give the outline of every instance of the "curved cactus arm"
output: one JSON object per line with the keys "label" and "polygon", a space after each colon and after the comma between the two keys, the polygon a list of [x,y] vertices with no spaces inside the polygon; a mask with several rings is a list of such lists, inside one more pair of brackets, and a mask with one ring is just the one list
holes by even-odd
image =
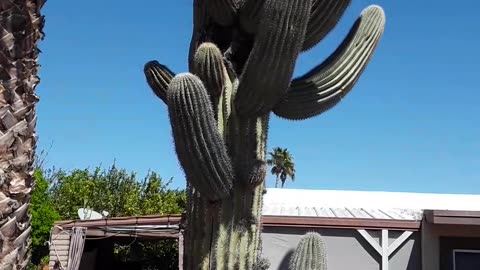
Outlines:
{"label": "curved cactus arm", "polygon": [[153,60],[155,61],[150,61],[145,64],[144,69],[144,73],[148,84],[156,96],[160,98],[163,102],[167,104],[167,95],[166,93],[168,86],[175,75],[167,66],[161,64],[157,61]]}
{"label": "curved cactus arm", "polygon": [[231,193],[233,182],[233,171],[229,156],[228,157],[226,147],[220,134],[214,117],[208,94],[201,80],[197,76],[187,73],[175,76],[170,84],[167,92],[169,115],[174,139],[175,147],[180,163],[184,170],[188,180],[195,189],[199,191],[201,195],[211,201],[216,201],[228,197]]}
{"label": "curved cactus arm", "polygon": [[347,8],[350,4],[352,0],[313,0],[312,8],[305,38],[303,45],[302,52],[310,49],[323,40],[328,33],[335,27]]}
{"label": "curved cactus arm", "polygon": [[320,234],[313,232],[309,232],[303,236],[292,255],[289,266],[289,270],[304,270],[308,269],[315,270],[327,270],[327,261],[326,246]]}
{"label": "curved cactus arm", "polygon": [[239,9],[238,14],[238,18],[241,29],[246,32],[252,34],[256,32],[262,13],[263,5],[264,7],[265,0],[245,0],[242,5]]}
{"label": "curved cactus arm", "polygon": [[365,9],[350,31],[346,38],[335,52],[321,64],[305,75],[292,81],[291,87],[284,98],[273,110],[276,115],[283,118],[294,120],[304,119],[316,116],[328,110],[338,104],[344,96],[348,94],[354,86],[369,62],[383,34],[385,23],[385,15],[382,8],[374,5]]}
{"label": "curved cactus arm", "polygon": [[288,89],[293,73],[296,60],[301,50],[302,44],[299,40],[304,40],[307,24],[311,6],[311,0],[293,0],[287,1],[269,0],[265,0],[262,18],[260,22],[254,45],[241,76],[239,86],[235,100],[237,112],[241,115],[261,115],[270,111],[274,106],[284,95]]}

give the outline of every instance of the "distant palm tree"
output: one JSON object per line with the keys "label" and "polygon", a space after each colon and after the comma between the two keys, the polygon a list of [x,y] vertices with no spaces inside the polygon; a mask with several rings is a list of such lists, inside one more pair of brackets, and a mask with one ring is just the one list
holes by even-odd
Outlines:
{"label": "distant palm tree", "polygon": [[288,177],[290,177],[293,183],[295,176],[295,167],[292,156],[287,148],[283,149],[279,147],[275,147],[269,154],[271,158],[267,160],[267,165],[272,166],[271,173],[276,176],[275,188],[279,187],[278,186],[279,179],[282,183],[281,187],[283,188]]}

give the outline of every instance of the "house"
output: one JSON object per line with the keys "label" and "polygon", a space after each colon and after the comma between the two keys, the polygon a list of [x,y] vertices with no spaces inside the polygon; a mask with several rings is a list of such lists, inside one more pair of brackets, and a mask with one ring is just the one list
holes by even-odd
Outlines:
{"label": "house", "polygon": [[314,230],[323,235],[327,248],[328,269],[397,270],[467,270],[480,269],[480,195],[432,194],[393,192],[336,191],[280,189],[269,189],[264,198],[263,221],[265,227],[262,234],[264,255],[271,261],[271,269],[283,269],[289,253],[295,248],[301,236],[308,231]]}
{"label": "house", "polygon": [[[281,189],[268,189],[264,197],[262,243],[263,256],[270,261],[272,270],[285,269],[290,255],[303,235],[309,231],[318,231],[326,242],[328,269],[397,270],[467,270],[480,269],[480,195],[432,194],[395,192],[348,191]],[[70,263],[67,256],[73,251],[72,242],[81,247],[83,238],[118,236],[131,237],[133,232],[138,237],[148,237],[158,239],[178,239],[182,244],[182,235],[180,231],[181,217],[154,217],[132,217],[82,221],[59,221],[52,230],[51,251],[51,268],[57,259],[65,266]],[[82,253],[82,265],[88,265],[88,260],[95,261],[95,256],[108,256],[96,254],[96,249]],[[74,229],[86,228],[85,234],[75,232]],[[183,263],[181,254],[179,264]],[[70,259],[74,263],[80,262]]]}

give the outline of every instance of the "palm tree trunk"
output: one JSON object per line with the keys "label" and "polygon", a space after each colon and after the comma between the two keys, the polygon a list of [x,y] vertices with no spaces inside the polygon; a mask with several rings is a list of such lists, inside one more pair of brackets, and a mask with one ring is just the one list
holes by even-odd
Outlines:
{"label": "palm tree trunk", "polygon": [[30,254],[29,250],[31,229],[29,216],[27,215],[33,182],[33,164],[37,138],[35,133],[36,127],[36,104],[39,99],[34,93],[36,85],[39,83],[37,58],[39,53],[38,43],[43,37],[44,18],[39,14],[45,0],[0,0],[0,188],[0,243],[0,269],[25,269],[30,259]]}
{"label": "palm tree trunk", "polygon": [[277,173],[276,177],[275,188],[279,187],[278,186],[279,176]]}

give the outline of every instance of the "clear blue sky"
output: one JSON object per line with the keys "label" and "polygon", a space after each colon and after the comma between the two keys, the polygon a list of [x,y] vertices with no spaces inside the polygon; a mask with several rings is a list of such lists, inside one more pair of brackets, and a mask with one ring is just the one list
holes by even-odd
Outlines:
{"label": "clear blue sky", "polygon": [[[454,7],[449,1],[419,1],[355,0],[335,30],[317,47],[301,56],[297,63],[295,75],[300,75],[322,61],[340,42],[362,9],[371,4],[383,5],[387,15],[387,27],[383,38],[369,66],[354,89],[339,106],[316,118],[300,122],[291,122],[272,117],[268,149],[278,146],[289,148],[294,156],[297,171],[296,182],[286,184],[290,188],[404,191],[460,193],[480,193],[480,89],[478,83],[480,61],[478,27],[479,1],[466,1]],[[46,17],[46,38],[41,44],[41,83],[37,89],[41,99],[38,108],[38,150],[48,149],[53,142],[47,165],[67,169],[93,167],[102,164],[110,166],[115,158],[118,166],[144,174],[150,169],[159,172],[163,178],[174,177],[174,187],[184,187],[184,178],[175,155],[166,108],[151,92],[144,79],[143,66],[146,61],[155,59],[167,65],[175,72],[187,71],[187,50],[190,40],[192,20],[191,0],[162,1],[146,0],[137,3],[108,0],[86,0],[77,2],[49,0],[43,10]],[[271,188],[273,180],[270,176],[267,183]]]}

